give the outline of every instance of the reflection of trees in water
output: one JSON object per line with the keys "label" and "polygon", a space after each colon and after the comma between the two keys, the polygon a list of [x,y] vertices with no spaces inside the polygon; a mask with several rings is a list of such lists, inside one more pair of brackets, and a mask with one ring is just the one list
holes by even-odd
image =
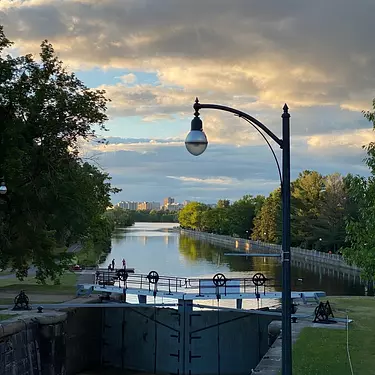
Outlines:
{"label": "reflection of trees in water", "polygon": [[123,229],[116,229],[112,234],[112,243],[117,244],[121,243],[125,239],[126,235],[126,231]]}
{"label": "reflection of trees in water", "polygon": [[264,272],[267,276],[272,277],[276,272],[276,268],[281,266],[273,259],[267,258],[247,257],[249,258],[234,256],[226,256],[223,254],[231,251],[229,250],[215,246],[205,241],[195,239],[184,235],[180,235],[179,248],[180,253],[188,260],[194,263],[200,260],[204,260],[218,265],[223,264],[227,265],[232,272],[242,272],[251,271]]}
{"label": "reflection of trees in water", "polygon": [[144,246],[148,246],[153,243],[163,243],[169,247],[175,246],[177,239],[178,235],[175,233],[171,233],[171,231],[166,231],[162,230],[153,232],[162,232],[162,235],[152,235],[152,231],[148,231],[148,233],[144,235],[139,234],[135,235],[125,229],[118,229],[113,232],[112,237],[112,245],[119,245],[127,243],[140,243],[144,245]]}

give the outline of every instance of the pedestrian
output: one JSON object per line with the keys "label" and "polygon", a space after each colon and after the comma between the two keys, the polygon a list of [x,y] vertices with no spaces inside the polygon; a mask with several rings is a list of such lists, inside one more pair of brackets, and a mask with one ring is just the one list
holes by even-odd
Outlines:
{"label": "pedestrian", "polygon": [[126,269],[126,261],[123,257],[122,264],[124,269]]}
{"label": "pedestrian", "polygon": [[115,268],[115,259],[112,259],[112,270],[116,269]]}
{"label": "pedestrian", "polygon": [[111,263],[108,265],[108,271],[110,271],[112,266]]}

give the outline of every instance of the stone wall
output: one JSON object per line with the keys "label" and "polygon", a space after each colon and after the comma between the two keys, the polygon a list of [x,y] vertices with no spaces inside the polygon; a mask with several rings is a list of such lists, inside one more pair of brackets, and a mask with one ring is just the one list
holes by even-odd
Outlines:
{"label": "stone wall", "polygon": [[100,366],[101,354],[102,312],[100,308],[90,309],[80,308],[82,309],[72,309],[61,312],[44,313],[15,318],[0,323],[0,375],[73,375],[83,370]]}

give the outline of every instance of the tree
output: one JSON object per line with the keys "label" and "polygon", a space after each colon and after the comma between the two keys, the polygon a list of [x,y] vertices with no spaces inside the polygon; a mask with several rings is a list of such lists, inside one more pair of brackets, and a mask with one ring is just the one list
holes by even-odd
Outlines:
{"label": "tree", "polygon": [[[346,227],[347,235],[347,240],[349,245],[343,249],[343,255],[350,264],[354,264],[362,269],[363,277],[369,280],[374,280],[375,276],[375,143],[372,142],[364,146],[367,153],[367,157],[364,161],[370,170],[370,177],[367,178],[358,176],[348,176],[347,182],[349,195],[350,205],[351,208],[356,207],[357,211],[354,215],[350,209]],[[373,111],[364,112],[364,117],[371,122],[375,131],[375,98],[373,104]]]}
{"label": "tree", "polygon": [[324,179],[322,175],[315,171],[310,171],[306,170],[299,174],[299,177],[292,183],[291,190],[291,212],[292,216],[291,220],[292,240],[292,244],[306,248],[314,247],[319,239],[315,236],[313,224],[319,215],[320,201],[324,188]]}
{"label": "tree", "polygon": [[217,208],[228,208],[230,205],[230,201],[225,199],[220,199],[217,203]]}
{"label": "tree", "polygon": [[319,244],[321,248],[318,250],[323,250],[337,252],[345,242],[346,232],[346,224],[345,220],[347,213],[347,195],[344,178],[340,174],[336,173],[326,176],[324,179],[325,188],[322,193],[319,202],[319,212],[313,223],[313,236]]}
{"label": "tree", "polygon": [[104,95],[104,91],[88,89],[73,73],[68,73],[55,55],[53,48],[46,40],[41,45],[40,62],[35,61],[31,55],[17,57],[5,56],[5,50],[12,45],[0,26],[0,114],[2,121],[0,132],[0,176],[4,176],[9,192],[1,204],[0,233],[0,268],[10,267],[17,271],[17,276],[21,278],[27,275],[27,271],[31,264],[37,266],[37,278],[42,281],[48,278],[56,281],[69,264],[72,256],[65,251],[57,253],[56,248],[67,247],[77,241],[87,239],[90,235],[90,230],[110,203],[110,194],[117,192],[108,182],[109,176],[91,165],[83,162],[79,155],[79,140],[97,140],[95,128],[105,130],[107,100]]}
{"label": "tree", "polygon": [[189,202],[179,213],[179,222],[182,227],[197,230],[201,230],[203,227],[202,218],[203,220],[203,213],[208,210],[208,206],[202,203],[196,202]]}
{"label": "tree", "polygon": [[[259,205],[259,198],[255,198],[250,195],[245,195],[240,199],[234,202],[230,208],[230,213],[231,233],[239,236],[243,238],[248,238],[251,233],[253,229],[253,222],[255,215],[256,211],[256,206]],[[257,208],[259,211],[259,206]]]}
{"label": "tree", "polygon": [[375,178],[373,175],[368,178],[357,176],[353,177],[351,181],[350,192],[351,199],[358,205],[358,214],[354,217],[349,217],[346,226],[348,246],[343,249],[343,254],[349,264],[354,264],[362,269],[364,278],[370,280],[374,280],[375,274]]}
{"label": "tree", "polygon": [[270,243],[281,243],[281,196],[280,187],[271,193],[265,200],[263,205],[256,215],[254,219],[254,225],[252,233],[252,240],[258,240]]}
{"label": "tree", "polygon": [[105,213],[105,217],[112,222],[115,227],[128,227],[134,224],[134,219],[130,211],[128,210],[123,209],[119,207],[114,207],[113,209],[109,210]]}

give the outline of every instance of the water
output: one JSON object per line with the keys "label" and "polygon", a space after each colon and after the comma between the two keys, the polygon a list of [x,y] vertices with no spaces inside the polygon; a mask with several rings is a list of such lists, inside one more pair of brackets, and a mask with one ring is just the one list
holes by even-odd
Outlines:
{"label": "water", "polygon": [[[136,268],[134,272],[148,274],[150,270],[155,270],[161,275],[187,277],[199,277],[210,278],[218,272],[225,274],[227,278],[236,277],[250,277],[257,272],[261,272],[269,278],[273,278],[271,290],[281,291],[281,266],[279,260],[272,258],[249,258],[225,256],[230,251],[181,235],[171,229],[177,225],[173,223],[136,223],[132,228],[118,229],[113,236],[111,253],[101,267],[107,267],[111,260],[115,258],[116,266],[121,267],[123,257],[127,262],[127,266]],[[329,295],[364,295],[364,287],[359,283],[358,279],[328,276],[306,270],[292,267],[292,290],[323,290]],[[120,370],[108,369],[84,372],[80,375],[133,375],[136,373]],[[236,301],[221,300],[219,306],[234,307]],[[257,301],[244,301],[243,308],[257,307]],[[271,300],[261,300],[261,306],[269,306],[276,303]],[[198,302],[216,306],[218,301],[200,301]],[[133,300],[137,303],[137,298],[133,296]],[[132,296],[127,296],[130,303]],[[152,297],[148,302],[154,302]],[[164,302],[170,302],[165,299]],[[160,302],[157,298],[156,302]]]}
{"label": "water", "polygon": [[[260,272],[273,279],[271,283],[275,285],[267,289],[271,291],[281,291],[281,264],[277,258],[262,258],[258,257],[250,258],[227,256],[223,255],[230,251],[180,234],[172,229],[177,223],[136,223],[133,227],[117,230],[112,239],[112,251],[105,263],[101,267],[106,267],[112,259],[115,259],[116,265],[121,268],[123,258],[127,260],[127,267],[134,267],[136,273],[148,274],[152,270],[158,271],[159,275],[186,277],[195,277],[210,278],[218,272],[223,273],[228,278],[252,277],[253,273]],[[360,284],[358,279],[324,275],[321,273],[293,267],[292,272],[292,290],[299,291],[323,290],[329,295],[364,295],[364,286]]]}

